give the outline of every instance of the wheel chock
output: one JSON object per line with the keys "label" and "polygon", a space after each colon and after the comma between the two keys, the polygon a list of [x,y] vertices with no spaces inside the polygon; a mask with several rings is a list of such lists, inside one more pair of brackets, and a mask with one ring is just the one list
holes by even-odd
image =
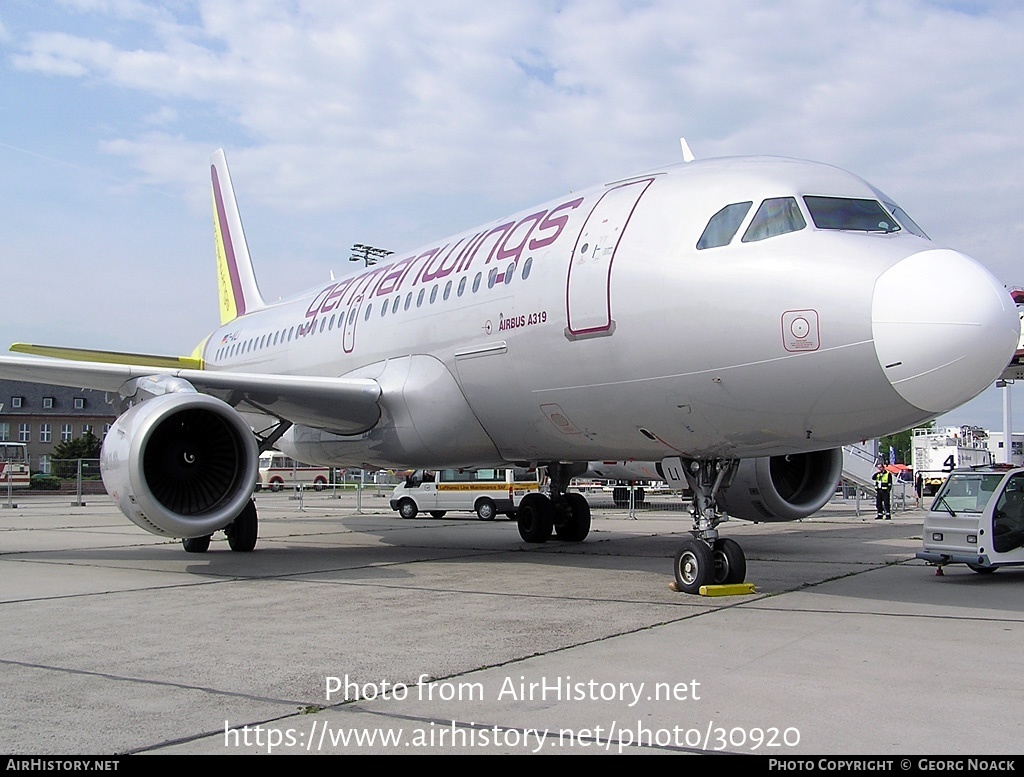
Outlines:
{"label": "wheel chock", "polygon": [[699,590],[700,595],[705,596],[728,596],[752,594],[756,592],[754,583],[745,582],[744,583],[713,585],[709,585],[701,586]]}

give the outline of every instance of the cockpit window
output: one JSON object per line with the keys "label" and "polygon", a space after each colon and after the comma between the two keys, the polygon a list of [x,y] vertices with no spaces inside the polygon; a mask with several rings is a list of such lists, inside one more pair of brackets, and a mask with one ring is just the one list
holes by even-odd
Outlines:
{"label": "cockpit window", "polygon": [[709,221],[696,246],[698,250],[727,245],[733,238],[746,215],[752,205],[752,201],[729,204],[716,213]]}
{"label": "cockpit window", "polygon": [[843,230],[892,233],[901,229],[895,218],[891,215],[875,200],[817,196],[805,196],[804,200],[817,228],[825,230]]}
{"label": "cockpit window", "polygon": [[900,224],[912,234],[925,239],[930,239],[927,235],[909,216],[905,211],[896,204],[883,200],[883,204],[895,217]]}
{"label": "cockpit window", "polygon": [[779,235],[800,230],[806,226],[805,220],[794,197],[782,197],[763,200],[742,238],[742,242],[755,242]]}

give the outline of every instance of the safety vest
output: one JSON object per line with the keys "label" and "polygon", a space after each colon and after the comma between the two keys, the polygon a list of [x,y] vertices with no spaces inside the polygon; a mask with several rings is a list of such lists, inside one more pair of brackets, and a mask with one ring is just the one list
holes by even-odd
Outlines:
{"label": "safety vest", "polygon": [[889,491],[892,487],[892,476],[890,472],[886,471],[876,472],[873,478],[876,483],[877,488],[882,491]]}

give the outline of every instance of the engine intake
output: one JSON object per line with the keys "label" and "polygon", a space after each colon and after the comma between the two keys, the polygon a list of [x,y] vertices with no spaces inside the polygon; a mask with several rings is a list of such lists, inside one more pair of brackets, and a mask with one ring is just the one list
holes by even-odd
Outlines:
{"label": "engine intake", "polygon": [[101,470],[105,486],[124,514],[137,525],[157,535],[186,538],[208,535],[226,526],[237,517],[251,497],[258,474],[258,451],[253,433],[240,414],[224,402],[210,396],[188,392],[174,392],[155,397],[138,404],[119,417],[105,437],[101,455]]}
{"label": "engine intake", "polygon": [[768,522],[796,520],[807,517],[822,508],[836,492],[842,473],[843,456],[841,448],[824,451],[742,460],[731,484],[718,495],[718,502],[730,515],[747,520]]}

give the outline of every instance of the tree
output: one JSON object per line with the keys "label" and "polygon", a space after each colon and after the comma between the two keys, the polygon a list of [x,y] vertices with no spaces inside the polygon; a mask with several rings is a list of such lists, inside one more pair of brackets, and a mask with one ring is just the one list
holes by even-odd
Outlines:
{"label": "tree", "polygon": [[[888,463],[890,446],[895,450],[895,463],[910,465],[912,461],[913,429],[908,429],[879,439],[879,455]],[[922,425],[927,428],[934,428],[936,422],[932,420]]]}
{"label": "tree", "polygon": [[54,449],[53,458],[59,460],[96,459],[100,458],[101,442],[90,430],[85,432],[84,436],[60,443]]}

